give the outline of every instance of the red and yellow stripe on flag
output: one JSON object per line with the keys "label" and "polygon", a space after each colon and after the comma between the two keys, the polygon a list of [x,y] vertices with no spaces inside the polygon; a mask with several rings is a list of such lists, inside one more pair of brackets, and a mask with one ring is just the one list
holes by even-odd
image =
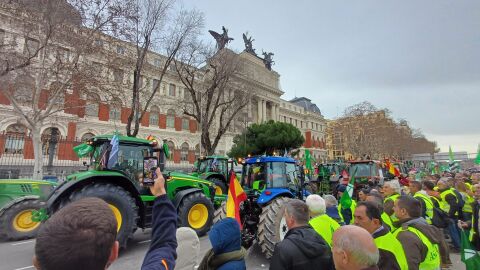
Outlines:
{"label": "red and yellow stripe on flag", "polygon": [[228,195],[226,203],[226,216],[231,217],[236,219],[242,229],[242,225],[240,217],[240,203],[248,198],[247,197],[246,194],[238,181],[235,174],[233,169],[230,174],[230,179]]}

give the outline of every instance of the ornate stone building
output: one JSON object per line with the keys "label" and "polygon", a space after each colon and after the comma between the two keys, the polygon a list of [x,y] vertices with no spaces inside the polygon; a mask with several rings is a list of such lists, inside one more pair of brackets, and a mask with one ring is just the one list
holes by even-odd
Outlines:
{"label": "ornate stone building", "polygon": [[[284,93],[279,87],[280,74],[266,68],[261,58],[247,52],[239,53],[241,64],[240,72],[242,83],[249,84],[254,94],[244,112],[238,112],[239,116],[222,140],[216,150],[217,154],[224,154],[232,147],[232,138],[250,124],[271,120],[291,123],[302,131],[305,137],[305,143],[301,150],[301,157],[306,149],[310,149],[314,158],[319,161],[326,160],[326,122],[317,106],[307,98],[296,98],[290,101],[280,98]],[[66,150],[62,155],[58,154],[58,159],[78,160],[70,149],[79,142],[99,134],[111,133],[116,130],[125,134],[125,125],[130,112],[128,95],[120,95],[114,98],[105,98],[99,90],[98,95],[84,96],[73,87],[59,98],[59,102],[71,102],[81,105],[76,108],[66,109],[49,118],[41,129],[45,139],[55,132],[67,140],[61,142],[57,148]],[[192,163],[200,153],[200,135],[197,121],[183,115],[179,103],[188,96],[175,71],[169,70],[163,79],[158,96],[155,97],[149,110],[141,120],[140,137],[151,135],[167,140],[173,150],[173,158],[171,166],[186,166]],[[116,40],[108,36],[103,36],[96,41],[102,52],[89,60],[100,76],[109,78],[113,87],[119,87],[125,94],[130,90],[133,79],[133,72],[120,64],[132,59],[135,54],[135,48],[130,44]],[[17,155],[26,160],[33,159],[31,140],[25,139],[22,143],[13,142],[11,134],[28,135],[27,129],[20,124],[20,120],[8,99],[2,93],[0,84],[0,159],[8,155]],[[16,27],[15,19],[8,14],[0,12],[0,45],[10,40],[15,40],[20,50],[28,45],[29,40],[24,38]],[[159,82],[156,77],[165,57],[154,52],[150,52],[147,57],[147,63],[141,82],[145,87],[155,87]],[[119,64],[112,67],[112,63]]]}

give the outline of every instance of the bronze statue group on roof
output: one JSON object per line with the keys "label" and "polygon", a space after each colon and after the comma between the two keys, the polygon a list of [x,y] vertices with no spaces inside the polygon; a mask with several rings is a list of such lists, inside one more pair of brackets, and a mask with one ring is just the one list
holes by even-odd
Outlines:
{"label": "bronze statue group on roof", "polygon": [[[259,57],[256,53],[252,43],[253,43],[254,39],[250,36],[248,38],[248,32],[243,34],[243,38],[245,45],[244,51],[253,55],[261,59],[265,65],[268,70],[272,70],[272,65],[275,63],[272,58],[274,54],[271,52],[264,52],[262,49],[263,58]],[[224,49],[227,44],[234,39],[228,36],[228,30],[222,25],[222,34],[212,30],[209,30],[209,33],[215,38],[216,42],[216,47],[218,51]]]}

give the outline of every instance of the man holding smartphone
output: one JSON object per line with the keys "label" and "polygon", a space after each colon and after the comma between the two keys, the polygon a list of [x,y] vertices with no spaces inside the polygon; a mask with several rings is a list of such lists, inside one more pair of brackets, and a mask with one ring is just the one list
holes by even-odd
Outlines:
{"label": "man holding smartphone", "polygon": [[142,269],[150,269],[173,270],[175,266],[177,242],[176,238],[177,218],[177,214],[173,205],[166,194],[165,184],[165,180],[159,168],[156,168],[156,178],[153,186],[150,186],[150,191],[156,198],[154,202],[152,220],[153,218],[151,244],[142,264]]}

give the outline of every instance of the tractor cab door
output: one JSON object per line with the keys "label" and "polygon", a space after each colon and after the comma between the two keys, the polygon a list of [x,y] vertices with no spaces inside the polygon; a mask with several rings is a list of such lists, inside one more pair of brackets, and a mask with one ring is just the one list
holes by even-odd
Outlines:
{"label": "tractor cab door", "polygon": [[267,187],[266,170],[267,172],[266,163],[254,163],[252,164],[245,164],[243,168],[242,176],[241,185],[250,189],[254,189],[260,192],[264,190]]}

